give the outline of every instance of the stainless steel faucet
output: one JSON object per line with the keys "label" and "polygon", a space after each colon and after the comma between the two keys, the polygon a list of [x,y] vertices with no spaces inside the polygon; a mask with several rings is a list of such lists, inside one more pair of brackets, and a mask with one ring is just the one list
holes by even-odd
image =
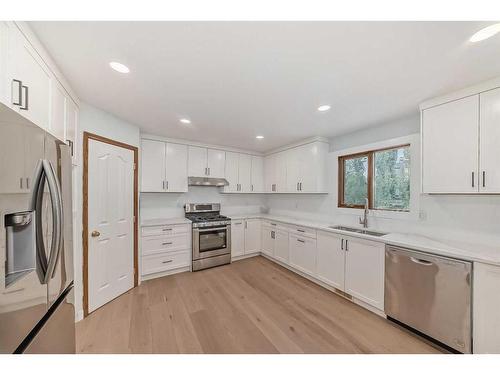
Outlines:
{"label": "stainless steel faucet", "polygon": [[365,198],[364,213],[363,218],[360,217],[359,219],[359,223],[363,225],[364,229],[368,227],[368,221],[369,205],[368,198]]}

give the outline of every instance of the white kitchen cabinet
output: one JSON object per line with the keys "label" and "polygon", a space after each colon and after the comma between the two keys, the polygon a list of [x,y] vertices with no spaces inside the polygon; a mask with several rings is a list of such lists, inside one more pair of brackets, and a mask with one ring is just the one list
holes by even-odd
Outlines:
{"label": "white kitchen cabinet", "polygon": [[265,157],[264,162],[264,191],[268,193],[274,192],[275,190],[275,181],[276,159],[276,154],[272,154],[270,155]]}
{"label": "white kitchen cabinet", "polygon": [[231,256],[234,257],[240,256],[245,254],[245,220],[241,219],[242,220],[231,220]]}
{"label": "white kitchen cabinet", "polygon": [[161,141],[142,139],[141,142],[141,192],[164,192],[164,187],[165,174],[166,166],[165,143]]}
{"label": "white kitchen cabinet", "polygon": [[316,239],[311,238],[294,234],[289,234],[289,261],[291,266],[307,274],[314,275],[316,268],[317,248]]}
{"label": "white kitchen cabinet", "polygon": [[298,164],[299,168],[299,187],[301,193],[320,193],[328,191],[328,183],[327,178],[328,174],[327,167],[327,158],[329,150],[329,145],[324,142],[313,142],[300,147],[298,152],[300,156]]}
{"label": "white kitchen cabinet", "polygon": [[188,175],[192,177],[203,177],[224,178],[225,174],[225,151],[195,146],[189,146],[188,151]]}
{"label": "white kitchen cabinet", "polygon": [[66,110],[65,133],[65,139],[67,144],[70,145],[73,165],[77,165],[78,161],[78,154],[77,156],[78,148],[77,146],[78,142],[77,138],[78,132],[78,120],[79,112],[78,107],[75,103],[70,97],[66,97]]}
{"label": "white kitchen cabinet", "polygon": [[272,257],[274,254],[274,229],[271,227],[267,225],[263,225],[262,228],[262,252],[267,255]]}
{"label": "white kitchen cabinet", "polygon": [[187,173],[188,153],[188,149],[186,145],[174,143],[165,143],[166,151],[165,153],[166,157],[165,186],[165,191],[170,192],[188,192],[188,183],[187,185],[188,178]]}
{"label": "white kitchen cabinet", "polygon": [[287,160],[286,155],[282,152],[278,153],[272,154],[266,157],[264,163],[265,167],[265,184],[266,186],[265,191],[274,193],[287,191],[286,181],[287,169]]}
{"label": "white kitchen cabinet", "polygon": [[251,155],[231,152],[226,152],[225,161],[225,177],[229,184],[230,185],[224,187],[224,192],[232,192],[247,193],[251,191],[251,164],[252,160]]}
{"label": "white kitchen cabinet", "polygon": [[301,179],[301,165],[303,162],[301,159],[302,155],[300,147],[296,147],[288,150],[284,152],[285,157],[286,161],[286,191],[291,192],[300,192],[299,184]]}
{"label": "white kitchen cabinet", "polygon": [[279,228],[276,228],[274,236],[274,258],[286,264],[290,263],[289,262],[289,234],[287,230]]}
{"label": "white kitchen cabinet", "polygon": [[208,177],[207,162],[207,149],[203,147],[189,146],[188,149],[188,176],[195,177]]}
{"label": "white kitchen cabinet", "polygon": [[8,90],[7,72],[8,56],[9,46],[8,48],[9,36],[9,31],[7,23],[4,21],[0,21],[0,102],[7,105],[10,101],[10,90]]}
{"label": "white kitchen cabinet", "polygon": [[250,192],[264,192],[264,158],[260,156],[251,156],[251,185]]}
{"label": "white kitchen cabinet", "polygon": [[225,172],[225,151],[213,149],[207,149],[207,158],[208,176],[214,178],[224,178]]}
{"label": "white kitchen cabinet", "polygon": [[50,107],[50,119],[49,126],[47,131],[57,138],[65,141],[66,113],[66,93],[64,88],[60,85],[56,79],[52,79],[50,82],[50,90],[51,94]]}
{"label": "white kitchen cabinet", "polygon": [[384,281],[385,259],[385,245],[382,243],[349,237],[344,237],[344,249],[346,254],[345,269],[345,292],[362,301],[381,310],[384,310]]}
{"label": "white kitchen cabinet", "polygon": [[185,192],[188,190],[187,183],[187,163],[188,153],[186,145],[171,143],[153,140],[141,139],[141,192]]}
{"label": "white kitchen cabinet", "polygon": [[479,138],[480,142],[479,147],[480,162],[479,179],[479,191],[483,193],[500,193],[500,150],[498,145],[500,144],[500,88],[480,93],[480,134]]}
{"label": "white kitchen cabinet", "polygon": [[240,192],[248,193],[251,192],[251,177],[252,159],[251,155],[245,154],[239,154],[239,178]]}
{"label": "white kitchen cabinet", "polygon": [[8,44],[6,78],[3,84],[7,86],[6,90],[10,93],[10,100],[5,104],[13,109],[32,122],[46,130],[49,130],[50,118],[51,82],[52,76],[49,69],[38,53],[35,51],[30,43],[21,33],[14,23],[8,22]]}
{"label": "white kitchen cabinet", "polygon": [[485,354],[489,353],[500,354],[500,297],[499,293],[500,283],[500,267],[474,262],[473,297],[473,352],[476,354]]}
{"label": "white kitchen cabinet", "polygon": [[345,257],[344,244],[345,240],[339,235],[327,232],[318,231],[317,236],[317,260],[316,277],[320,280],[344,292],[345,285],[344,283],[345,277]]}
{"label": "white kitchen cabinet", "polygon": [[245,254],[257,253],[261,251],[262,244],[261,235],[261,219],[246,219],[245,224]]}
{"label": "white kitchen cabinet", "polygon": [[474,95],[463,98],[422,110],[422,127],[421,131],[422,143],[422,189],[424,193],[474,193],[479,191],[478,165],[479,152],[478,148],[479,130],[479,95]]}

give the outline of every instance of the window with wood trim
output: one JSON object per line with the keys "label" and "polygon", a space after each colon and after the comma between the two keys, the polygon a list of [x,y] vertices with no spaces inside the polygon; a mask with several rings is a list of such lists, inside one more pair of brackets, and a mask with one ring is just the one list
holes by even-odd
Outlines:
{"label": "window with wood trim", "polygon": [[409,211],[410,201],[410,144],[342,156],[338,157],[339,167],[339,183],[338,206],[349,208],[364,208],[366,198],[370,209],[397,211]]}

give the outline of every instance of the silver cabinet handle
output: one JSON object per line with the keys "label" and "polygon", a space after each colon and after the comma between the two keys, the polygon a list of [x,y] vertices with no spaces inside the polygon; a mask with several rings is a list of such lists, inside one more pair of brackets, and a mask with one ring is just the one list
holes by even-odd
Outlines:
{"label": "silver cabinet handle", "polygon": [[207,168],[208,172],[208,176],[210,176],[210,167]]}
{"label": "silver cabinet handle", "polygon": [[20,109],[23,110],[29,110],[29,90],[28,86],[22,85],[21,88],[25,90],[25,101],[24,106],[21,106]]}
{"label": "silver cabinet handle", "polygon": [[300,182],[299,187],[300,187],[300,191],[302,191],[302,182]]}
{"label": "silver cabinet handle", "polygon": [[166,190],[170,189],[169,188],[169,184],[168,180],[164,181],[166,182]]}
{"label": "silver cabinet handle", "polygon": [[341,239],[341,250],[344,250],[344,239]]}
{"label": "silver cabinet handle", "polygon": [[[14,105],[21,106],[22,104],[22,81],[15,79],[13,79],[12,82],[11,90],[12,104]],[[18,95],[18,99],[17,103],[14,99],[14,84],[17,84],[18,86]]]}
{"label": "silver cabinet handle", "polygon": [[246,224],[248,224],[246,220],[245,222],[245,229],[249,228],[248,227],[248,225]]}
{"label": "silver cabinet handle", "polygon": [[275,239],[275,232],[273,231],[271,231],[271,238],[274,239]]}
{"label": "silver cabinet handle", "polygon": [[299,182],[297,182],[296,190],[299,191]]}
{"label": "silver cabinet handle", "polygon": [[302,229],[297,229],[298,232],[300,232],[304,233],[306,231]]}
{"label": "silver cabinet handle", "polygon": [[173,262],[173,260],[165,260],[167,261],[162,261],[163,264],[165,264]]}
{"label": "silver cabinet handle", "polygon": [[476,186],[475,185],[474,170],[472,173],[472,187]]}
{"label": "silver cabinet handle", "polygon": [[29,179],[27,176],[26,181],[26,188],[29,189]]}
{"label": "silver cabinet handle", "polygon": [[483,171],[482,174],[482,187],[485,187],[485,171]]}
{"label": "silver cabinet handle", "polygon": [[348,241],[346,238],[345,243],[345,251],[349,251],[348,248]]}
{"label": "silver cabinet handle", "polygon": [[240,225],[243,223],[241,222],[234,222],[234,225]]}
{"label": "silver cabinet handle", "polygon": [[162,189],[165,190],[165,182],[163,179],[162,184]]}
{"label": "silver cabinet handle", "polygon": [[20,181],[20,189],[23,189],[23,179],[21,176]]}
{"label": "silver cabinet handle", "polygon": [[255,185],[251,184],[251,189],[252,193],[254,190],[254,186]]}
{"label": "silver cabinet handle", "polygon": [[172,228],[163,228],[162,231],[172,231]]}
{"label": "silver cabinet handle", "polygon": [[162,245],[170,245],[173,243],[171,242],[166,242],[162,243]]}
{"label": "silver cabinet handle", "polygon": [[299,239],[297,239],[298,242],[305,243],[305,240]]}

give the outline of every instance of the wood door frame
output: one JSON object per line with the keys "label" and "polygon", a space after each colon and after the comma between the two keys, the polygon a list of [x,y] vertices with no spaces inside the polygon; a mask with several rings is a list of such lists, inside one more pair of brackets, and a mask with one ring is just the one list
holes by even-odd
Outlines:
{"label": "wood door frame", "polygon": [[88,132],[83,132],[83,202],[82,223],[83,229],[82,233],[83,245],[83,301],[84,318],[89,315],[88,298],[89,300],[88,281],[88,162],[89,140],[94,140],[134,151],[134,242],[134,287],[138,286],[138,147],[137,147]]}

